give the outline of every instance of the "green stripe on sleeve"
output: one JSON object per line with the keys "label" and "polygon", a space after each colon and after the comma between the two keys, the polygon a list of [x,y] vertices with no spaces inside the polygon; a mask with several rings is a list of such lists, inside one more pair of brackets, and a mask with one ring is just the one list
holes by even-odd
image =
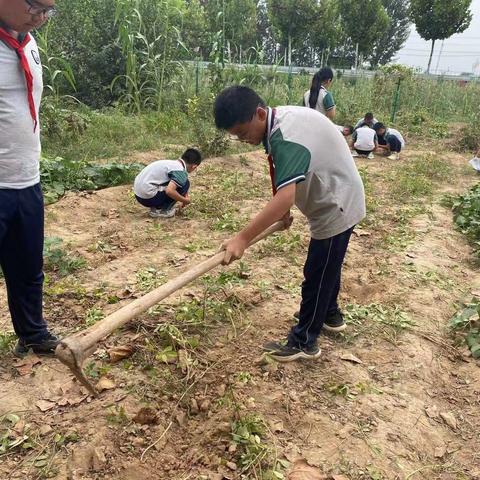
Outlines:
{"label": "green stripe on sleeve", "polygon": [[326,111],[330,110],[335,107],[335,103],[332,94],[329,92],[327,92],[323,99],[323,105]]}
{"label": "green stripe on sleeve", "polygon": [[279,128],[272,136],[270,141],[271,147],[271,151],[275,168],[274,182],[277,189],[288,184],[293,182],[297,183],[304,180],[310,165],[311,155],[309,150],[302,145],[294,142],[285,141]]}
{"label": "green stripe on sleeve", "polygon": [[186,171],[180,170],[176,171],[169,172],[169,176],[170,180],[174,181],[179,187],[184,187],[188,179],[188,175]]}

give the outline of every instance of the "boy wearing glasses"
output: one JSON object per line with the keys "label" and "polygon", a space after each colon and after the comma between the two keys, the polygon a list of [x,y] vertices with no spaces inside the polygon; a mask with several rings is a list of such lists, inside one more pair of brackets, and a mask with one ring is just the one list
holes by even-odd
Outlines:
{"label": "boy wearing glasses", "polygon": [[18,356],[25,356],[31,348],[37,353],[52,353],[58,344],[58,338],[48,331],[42,312],[44,216],[42,191],[40,186],[39,163],[41,149],[38,118],[43,86],[39,51],[30,31],[41,26],[48,18],[56,13],[54,0],[0,0],[0,265],[4,275],[11,317],[18,340],[14,353]]}
{"label": "boy wearing glasses", "polygon": [[298,324],[291,329],[285,342],[270,342],[263,347],[278,361],[287,362],[299,359],[317,359],[320,355],[317,339],[322,329],[338,332],[346,327],[337,303],[343,262],[353,227],[365,217],[365,201],[363,184],[347,144],[335,125],[327,117],[312,109],[294,106],[268,107],[255,91],[245,86],[234,86],[224,90],[216,99],[214,109],[216,126],[253,145],[263,144],[269,156],[270,168],[274,196],[254,218],[239,233],[224,244],[225,253],[224,264],[240,258],[251,240],[275,222],[282,219],[288,227],[291,223],[290,210],[294,203],[307,218],[310,225],[311,239],[304,269],[304,278]]}

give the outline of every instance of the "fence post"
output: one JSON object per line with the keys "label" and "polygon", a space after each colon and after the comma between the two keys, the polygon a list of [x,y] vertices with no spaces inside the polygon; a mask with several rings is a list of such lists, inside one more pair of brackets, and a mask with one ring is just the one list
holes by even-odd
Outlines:
{"label": "fence post", "polygon": [[390,121],[392,124],[395,120],[396,115],[398,108],[398,104],[400,93],[400,89],[402,78],[400,77],[399,76],[396,91],[394,95],[394,97]]}
{"label": "fence post", "polygon": [[195,82],[195,93],[198,98],[199,94],[199,58],[197,57],[196,67]]}
{"label": "fence post", "polygon": [[292,65],[290,64],[289,66],[287,82],[288,94],[288,103],[290,106],[291,101],[291,97],[292,81]]}

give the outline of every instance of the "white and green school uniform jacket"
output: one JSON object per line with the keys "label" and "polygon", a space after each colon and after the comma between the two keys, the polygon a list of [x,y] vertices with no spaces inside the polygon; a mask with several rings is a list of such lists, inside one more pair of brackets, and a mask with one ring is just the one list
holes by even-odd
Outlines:
{"label": "white and green school uniform jacket", "polygon": [[[325,115],[326,115],[326,112],[334,108],[335,104],[332,94],[326,90],[324,86],[321,86],[320,88],[318,97],[315,109],[316,110]],[[310,91],[309,89],[304,95],[304,105],[309,108]]]}
{"label": "white and green school uniform jacket", "polygon": [[188,175],[185,162],[181,159],[177,160],[159,160],[152,163],[145,167],[136,177],[134,183],[134,192],[136,196],[145,199],[153,198],[158,192],[165,191],[171,180],[180,188],[184,187],[188,179]]}
{"label": "white and green school uniform jacket", "polygon": [[[16,52],[0,40],[0,189],[24,189],[39,183],[40,179],[39,165],[41,149],[40,138],[40,127],[34,128],[28,102],[25,77]],[[30,34],[30,40],[25,47],[24,51],[33,77],[33,97],[37,119],[43,90],[42,71],[39,51],[34,38]]]}
{"label": "white and green school uniform jacket", "polygon": [[403,149],[405,146],[405,141],[403,137],[399,131],[393,128],[387,128],[385,133],[384,136],[386,138],[390,135],[395,136],[400,142]]}
{"label": "white and green school uniform jacket", "polygon": [[341,233],[360,222],[366,215],[364,190],[362,181],[349,149],[342,135],[330,120],[313,109],[293,106],[284,106],[273,110],[269,108],[267,140],[267,151],[272,155],[274,167],[274,184],[278,190],[293,182],[297,183],[295,204],[309,221],[312,239],[325,239]]}

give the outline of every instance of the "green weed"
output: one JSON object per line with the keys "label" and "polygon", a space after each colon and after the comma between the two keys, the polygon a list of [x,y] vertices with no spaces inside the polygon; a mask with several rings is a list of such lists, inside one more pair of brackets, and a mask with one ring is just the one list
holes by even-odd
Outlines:
{"label": "green weed", "polygon": [[4,355],[8,353],[12,350],[13,346],[15,343],[17,338],[14,332],[7,332],[1,331],[0,334],[0,355]]}
{"label": "green weed", "polygon": [[449,323],[449,326],[453,332],[458,332],[464,337],[473,357],[480,360],[480,299],[473,299],[472,302],[467,304],[453,316]]}
{"label": "green weed", "polygon": [[237,418],[232,424],[232,430],[231,432],[232,440],[238,447],[237,451],[239,457],[238,462],[241,468],[240,473],[248,475],[248,478],[260,478],[263,480],[280,480],[285,478],[282,472],[288,466],[288,462],[283,462],[277,459],[274,451],[266,441],[266,436],[268,429],[262,418],[256,415],[248,415],[246,416]]}
{"label": "green weed", "polygon": [[138,288],[142,291],[149,291],[154,289],[158,287],[165,282],[166,275],[152,267],[148,267],[136,273],[137,284]]}
{"label": "green weed", "polygon": [[454,221],[458,229],[469,238],[473,245],[475,251],[478,256],[480,249],[480,183],[470,189],[466,194],[458,196],[459,197],[449,199],[453,213]]}
{"label": "green weed", "polygon": [[354,327],[353,338],[365,334],[382,337],[395,344],[399,335],[404,331],[413,328],[416,324],[410,319],[408,315],[397,306],[386,306],[378,304],[361,305],[347,304],[343,310],[345,321]]}
{"label": "green weed", "polygon": [[104,318],[105,316],[102,310],[101,310],[97,308],[90,308],[92,309],[88,309],[85,315],[85,323],[88,327],[93,325]]}
{"label": "green weed", "polygon": [[63,245],[63,240],[57,237],[46,237],[44,241],[44,253],[43,251],[44,258],[45,270],[48,272],[53,272],[60,276],[66,276],[86,266],[86,262],[85,259],[77,255],[73,255],[64,250]]}

